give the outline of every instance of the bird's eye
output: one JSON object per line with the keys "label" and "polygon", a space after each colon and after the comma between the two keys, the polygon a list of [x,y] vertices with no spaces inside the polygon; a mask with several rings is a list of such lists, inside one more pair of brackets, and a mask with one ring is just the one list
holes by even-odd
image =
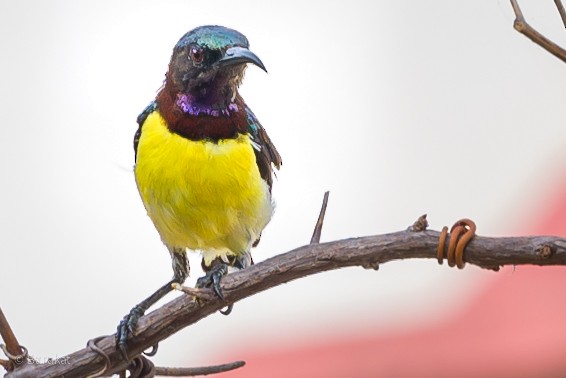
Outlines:
{"label": "bird's eye", "polygon": [[192,63],[199,64],[203,62],[204,56],[203,50],[197,47],[191,47],[190,52],[190,59],[194,62]]}

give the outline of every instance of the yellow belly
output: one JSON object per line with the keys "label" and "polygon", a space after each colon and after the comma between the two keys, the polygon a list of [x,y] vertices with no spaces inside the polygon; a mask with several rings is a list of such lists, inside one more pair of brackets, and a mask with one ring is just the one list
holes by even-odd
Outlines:
{"label": "yellow belly", "polygon": [[164,243],[169,247],[184,248],[203,251],[210,261],[216,255],[237,254],[247,251],[258,237],[271,218],[273,207],[267,183],[260,176],[249,135],[241,135],[235,139],[222,140],[217,143],[202,141],[192,141],[170,132],[158,111],[149,115],[144,124],[138,146],[135,173],[137,185],[147,212],[155,225]]}

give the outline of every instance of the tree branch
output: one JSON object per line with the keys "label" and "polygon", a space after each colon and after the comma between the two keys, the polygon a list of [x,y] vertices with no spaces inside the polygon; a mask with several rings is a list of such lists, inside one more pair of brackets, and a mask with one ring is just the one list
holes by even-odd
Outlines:
{"label": "tree branch", "polygon": [[[136,355],[169,336],[234,302],[281,284],[310,275],[330,270],[354,266],[377,269],[379,265],[390,261],[413,258],[436,258],[436,254],[439,232],[433,231],[416,232],[410,230],[387,234],[348,239],[318,244],[310,244],[266,260],[241,271],[223,277],[221,284],[225,298],[224,302],[213,296],[207,296],[206,300],[195,301],[193,296],[185,295],[168,303],[140,319],[136,332],[136,337],[129,342],[128,349],[132,355]],[[464,255],[465,261],[483,268],[494,269],[504,265],[566,265],[566,238],[546,236],[493,238],[476,236],[467,247]],[[69,364],[31,364],[22,366],[7,374],[6,378],[16,378],[36,376],[47,377],[83,377],[101,370],[105,365],[105,359],[90,348],[85,348],[68,355]],[[124,370],[127,365],[115,347],[114,335],[99,338],[97,346],[107,354],[111,365],[106,374]],[[201,294],[210,294],[208,289],[200,289]]]}
{"label": "tree branch", "polygon": [[5,354],[9,357],[8,361],[4,360],[0,360],[0,365],[10,372],[14,367],[14,363],[25,363],[24,358],[25,360],[26,354],[23,347],[21,347],[4,314],[0,307],[0,336],[5,343],[0,345],[4,351]]}
{"label": "tree branch", "polygon": [[[547,38],[532,27],[527,23],[519,6],[516,0],[510,0],[515,14],[514,28],[550,53],[566,63],[566,50]],[[566,14],[562,5],[561,0],[555,0],[556,7],[566,27]]]}
{"label": "tree branch", "polygon": [[566,29],[566,12],[562,3],[561,0],[554,0],[555,4],[560,15],[563,23]]}

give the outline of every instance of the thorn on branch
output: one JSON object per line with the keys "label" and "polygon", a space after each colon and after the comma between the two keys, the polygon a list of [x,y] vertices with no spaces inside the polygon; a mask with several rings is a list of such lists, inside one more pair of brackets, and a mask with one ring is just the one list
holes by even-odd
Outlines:
{"label": "thorn on branch", "polygon": [[328,203],[329,191],[326,191],[324,194],[322,206],[319,215],[313,234],[310,241],[310,244],[318,244],[320,241],[323,224],[324,219],[327,206]]}
{"label": "thorn on branch", "polygon": [[427,227],[428,227],[427,214],[422,214],[413,224],[413,225],[408,228],[408,231],[415,232],[419,232],[426,231]]}

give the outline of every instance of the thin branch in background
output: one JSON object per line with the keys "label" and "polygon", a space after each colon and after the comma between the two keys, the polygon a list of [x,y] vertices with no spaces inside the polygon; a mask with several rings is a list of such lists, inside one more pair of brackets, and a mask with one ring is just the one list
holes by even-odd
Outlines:
{"label": "thin branch in background", "polygon": [[561,17],[563,23],[566,29],[566,12],[562,3],[561,0],[554,0],[555,2],[555,4]]}
{"label": "thin branch in background", "polygon": [[[566,63],[566,50],[547,38],[529,25],[526,21],[520,8],[516,0],[510,0],[515,14],[514,28],[519,32],[550,53]],[[559,12],[566,27],[566,14],[564,13],[564,9],[560,0],[555,0]]]}

